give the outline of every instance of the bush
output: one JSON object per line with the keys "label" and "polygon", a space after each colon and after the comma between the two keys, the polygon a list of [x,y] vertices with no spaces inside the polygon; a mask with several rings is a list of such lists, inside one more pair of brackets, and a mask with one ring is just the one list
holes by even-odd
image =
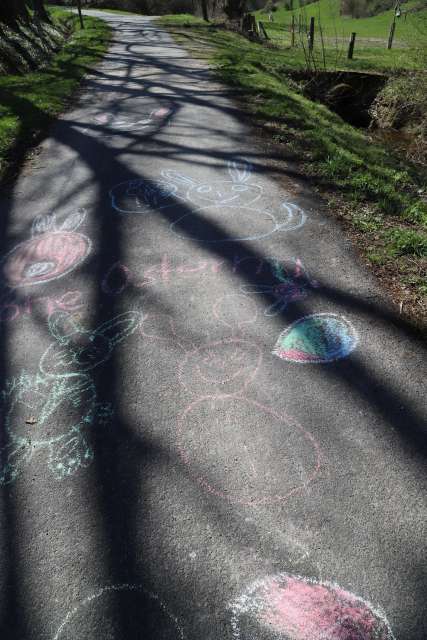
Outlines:
{"label": "bush", "polygon": [[423,73],[412,73],[391,78],[379,93],[371,106],[370,113],[374,123],[379,129],[389,129],[402,130],[410,136],[411,140],[408,151],[408,156],[411,160],[420,164],[427,164],[427,75]]}

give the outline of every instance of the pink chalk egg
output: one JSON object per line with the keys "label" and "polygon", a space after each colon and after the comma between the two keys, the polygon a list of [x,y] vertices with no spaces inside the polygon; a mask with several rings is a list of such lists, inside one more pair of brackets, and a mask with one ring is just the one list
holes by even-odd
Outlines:
{"label": "pink chalk egg", "polygon": [[90,240],[84,235],[79,233],[67,231],[56,231],[42,234],[20,244],[7,254],[0,263],[0,267],[3,279],[8,286],[13,288],[33,285],[53,280],[63,276],[71,271],[86,258],[90,251]]}
{"label": "pink chalk egg", "polygon": [[235,639],[243,640],[255,637],[259,639],[280,638],[284,640],[395,640],[384,614],[362,599],[332,583],[318,582],[297,576],[284,573],[257,581],[250,586],[232,605],[232,625]]}

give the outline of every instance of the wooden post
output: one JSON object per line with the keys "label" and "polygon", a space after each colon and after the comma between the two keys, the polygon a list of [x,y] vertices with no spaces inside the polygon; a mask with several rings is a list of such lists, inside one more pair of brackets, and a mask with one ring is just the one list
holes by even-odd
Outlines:
{"label": "wooden post", "polygon": [[393,40],[395,31],[395,24],[396,26],[395,18],[390,28],[390,31],[389,35],[387,48],[390,50],[392,47]]}
{"label": "wooden post", "polygon": [[264,23],[260,21],[258,24],[260,29],[260,30],[264,36],[265,39],[268,40],[269,40],[269,37],[267,33],[263,24]]}
{"label": "wooden post", "polygon": [[314,41],[314,26],[315,18],[311,16],[310,20],[309,35],[308,41],[308,45],[309,51],[313,51]]}
{"label": "wooden post", "polygon": [[354,46],[355,46],[356,33],[354,32],[352,32],[349,43],[348,53],[347,58],[349,59],[353,59]]}
{"label": "wooden post", "polygon": [[84,29],[84,25],[81,8],[81,0],[77,0],[77,6],[80,23],[81,29]]}
{"label": "wooden post", "polygon": [[201,0],[202,11],[203,19],[208,22],[209,20],[209,16],[208,9],[207,0]]}
{"label": "wooden post", "polygon": [[294,47],[295,45],[295,18],[294,14],[292,14],[291,31],[291,46]]}

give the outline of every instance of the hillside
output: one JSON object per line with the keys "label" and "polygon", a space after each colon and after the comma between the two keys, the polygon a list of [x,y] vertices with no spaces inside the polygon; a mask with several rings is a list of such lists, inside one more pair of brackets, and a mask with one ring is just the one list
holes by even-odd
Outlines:
{"label": "hillside", "polygon": [[[391,24],[393,20],[394,10],[389,10],[372,17],[356,19],[340,15],[340,0],[319,0],[303,7],[299,7],[291,11],[285,8],[284,4],[272,13],[273,21],[267,25],[269,29],[276,29],[291,25],[293,15],[297,22],[300,14],[308,23],[311,17],[315,17],[316,22],[320,21],[324,35],[329,38],[340,37],[348,38],[351,32],[356,32],[358,38],[365,38],[370,40],[373,45],[383,43],[388,37]],[[401,5],[402,14],[396,21],[396,30],[395,35],[396,45],[407,45],[416,46],[427,39],[427,7],[421,10],[416,10],[420,5],[419,0],[411,0]],[[268,17],[266,10],[261,10],[255,13],[259,20],[266,21]]]}

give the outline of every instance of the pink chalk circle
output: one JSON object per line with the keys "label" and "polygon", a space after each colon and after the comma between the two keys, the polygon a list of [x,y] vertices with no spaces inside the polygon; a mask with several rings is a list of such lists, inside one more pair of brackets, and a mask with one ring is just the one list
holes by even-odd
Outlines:
{"label": "pink chalk circle", "polygon": [[172,110],[167,108],[159,108],[152,113],[152,116],[158,118],[164,118],[171,114],[172,112]]}
{"label": "pink chalk circle", "polygon": [[259,640],[394,640],[394,636],[383,612],[375,609],[371,604],[334,584],[312,580],[298,576],[283,573],[254,582],[231,606],[232,614],[231,623],[235,640],[247,640],[256,636]]}
{"label": "pink chalk circle", "polygon": [[1,274],[6,284],[12,288],[35,285],[57,279],[67,274],[77,267],[89,254],[91,247],[90,240],[84,235],[79,233],[66,231],[55,231],[36,236],[18,245],[3,258],[0,263]]}
{"label": "pink chalk circle", "polygon": [[192,478],[207,492],[231,502],[252,506],[262,504],[284,502],[294,495],[303,492],[317,475],[320,468],[320,449],[315,439],[294,420],[284,414],[279,414],[253,400],[237,395],[204,396],[190,404],[178,419],[177,428],[178,451]]}
{"label": "pink chalk circle", "polygon": [[109,122],[113,116],[110,114],[102,113],[104,114],[99,114],[94,116],[94,120],[100,123],[101,124],[105,124]]}
{"label": "pink chalk circle", "polygon": [[231,394],[244,390],[250,382],[254,379],[260,364],[262,356],[260,347],[252,342],[236,338],[228,338],[223,340],[205,344],[187,353],[179,366],[178,376],[181,383],[189,392],[198,395]]}

